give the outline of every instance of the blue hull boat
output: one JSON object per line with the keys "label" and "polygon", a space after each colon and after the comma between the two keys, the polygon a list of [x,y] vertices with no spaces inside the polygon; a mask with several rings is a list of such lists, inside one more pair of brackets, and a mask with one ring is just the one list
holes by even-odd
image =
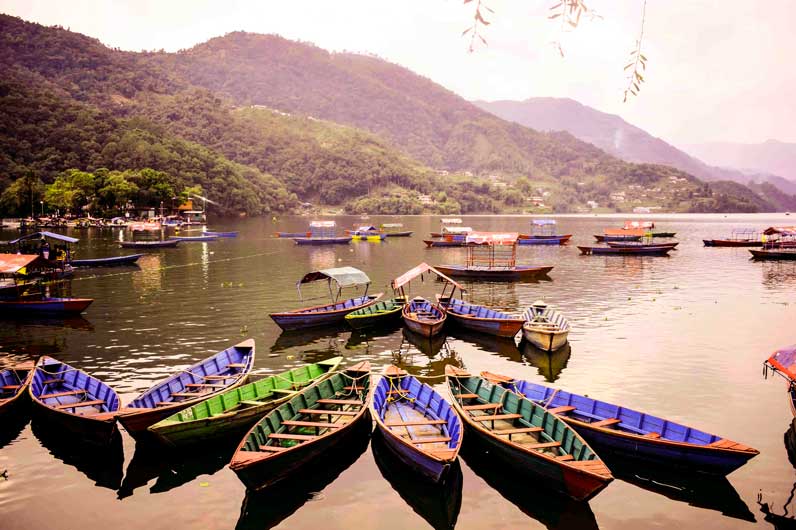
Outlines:
{"label": "blue hull boat", "polygon": [[438,334],[442,331],[447,316],[445,311],[441,307],[422,298],[415,298],[408,304],[404,305],[402,312],[403,319],[406,326],[409,330],[419,335],[427,338],[432,337]]}
{"label": "blue hull boat", "polygon": [[439,304],[445,309],[450,321],[465,329],[502,337],[513,337],[522,329],[525,319],[521,317],[517,317],[479,305],[471,304],[455,298],[444,298],[438,295],[437,299]]}
{"label": "blue hull boat", "polygon": [[114,266],[132,265],[136,263],[139,258],[143,256],[143,254],[131,254],[131,255],[102,258],[75,260],[73,260],[69,263],[74,267],[91,267]]}
{"label": "blue hull boat", "polygon": [[538,238],[521,238],[516,241],[520,245],[561,245],[565,244],[569,240],[571,236],[559,236],[561,237]]}
{"label": "blue hull boat", "polygon": [[273,313],[269,315],[279,327],[285,330],[292,330],[338,324],[343,323],[346,315],[354,311],[370,306],[381,297],[383,293],[379,293],[372,295],[367,295],[342,301],[336,303],[293,310],[287,312]]}
{"label": "blue hull boat", "polygon": [[37,362],[32,380],[28,390],[34,405],[34,411],[39,421],[51,428],[56,428],[62,431],[62,436],[72,436],[84,441],[103,445],[109,443],[116,432],[115,419],[120,407],[120,402],[117,394],[112,388],[98,379],[78,369],[49,357],[43,355]]}
{"label": "blue hull boat", "polygon": [[483,373],[483,377],[499,382],[505,387],[557,414],[598,450],[646,463],[693,472],[724,476],[737,469],[760,452],[751,447],[665,419],[591,398],[538,384],[499,375]]}
{"label": "blue hull boat", "polygon": [[371,405],[373,416],[384,438],[385,444],[398,459],[424,477],[434,482],[443,481],[457,458],[462,441],[463,429],[459,416],[442,396],[432,388],[394,366],[388,366],[375,388]]}
{"label": "blue hull boat", "polygon": [[311,233],[307,231],[303,232],[277,232],[273,235],[278,238],[300,238],[309,237]]}
{"label": "blue hull boat", "polygon": [[351,236],[345,236],[341,237],[297,237],[292,240],[298,245],[317,245],[344,244],[348,244],[352,240]]}
{"label": "blue hull boat", "polygon": [[214,231],[202,231],[203,236],[210,236],[224,238],[236,238],[238,235],[238,231],[228,231],[224,232]]}
{"label": "blue hull boat", "polygon": [[184,242],[205,242],[216,241],[218,238],[218,236],[202,235],[204,236],[169,236],[168,240],[174,240]]}
{"label": "blue hull boat", "polygon": [[9,368],[4,370],[0,370],[0,419],[11,416],[22,410],[29,402],[29,395],[28,388],[31,382],[34,371],[34,367],[33,363],[28,363]]}

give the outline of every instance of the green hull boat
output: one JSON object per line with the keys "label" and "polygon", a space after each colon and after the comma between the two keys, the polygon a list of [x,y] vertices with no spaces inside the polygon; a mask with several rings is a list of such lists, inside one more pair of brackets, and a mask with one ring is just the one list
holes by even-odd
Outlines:
{"label": "green hull boat", "polygon": [[332,372],[336,371],[343,357],[335,357],[317,363],[304,365],[280,374],[275,374],[215,396],[174,414],[148,428],[161,442],[173,447],[180,447],[202,443],[213,443],[240,437],[269,411],[289,400],[302,389],[327,378]]}
{"label": "green hull boat", "polygon": [[397,297],[392,299],[381,301],[348,314],[345,318],[346,322],[354,329],[364,329],[398,322],[401,317],[401,311],[406,302],[406,297]]}

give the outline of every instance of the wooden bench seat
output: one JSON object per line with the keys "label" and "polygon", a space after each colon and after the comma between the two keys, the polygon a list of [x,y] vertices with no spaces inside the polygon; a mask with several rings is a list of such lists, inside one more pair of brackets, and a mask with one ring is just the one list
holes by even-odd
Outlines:
{"label": "wooden bench seat", "polygon": [[557,447],[561,446],[561,442],[555,441],[549,442],[542,442],[524,445],[522,446],[528,449],[539,449]]}
{"label": "wooden bench seat", "polygon": [[602,470],[606,469],[605,464],[600,460],[583,460],[579,461],[574,461],[569,464],[590,471],[593,470]]}
{"label": "wooden bench seat", "polygon": [[621,422],[621,420],[614,418],[608,418],[602,420],[590,423],[589,425],[595,427],[605,427],[615,425]]}
{"label": "wooden bench seat", "polygon": [[101,405],[105,404],[104,400],[93,400],[89,401],[83,401],[72,403],[56,405],[53,407],[58,410],[62,410],[78,408],[85,407]]}
{"label": "wooden bench seat", "polygon": [[386,427],[404,427],[409,426],[432,425],[442,425],[447,424],[447,420],[440,419],[434,420],[430,419],[418,420],[403,421],[385,422]]}
{"label": "wooden bench seat", "polygon": [[467,411],[476,410],[484,410],[497,409],[502,407],[502,405],[498,403],[486,403],[488,404],[468,405],[464,405],[462,408]]}
{"label": "wooden bench seat", "polygon": [[357,386],[347,386],[342,389],[345,391],[357,391],[357,392],[366,390],[364,386],[361,387]]}
{"label": "wooden bench seat", "polygon": [[488,415],[478,416],[474,416],[471,418],[475,421],[483,422],[484,421],[507,420],[511,420],[518,419],[522,417],[522,415],[514,413],[507,413],[509,414]]}
{"label": "wooden bench seat", "polygon": [[282,422],[282,425],[289,427],[313,427],[319,429],[323,428],[334,429],[341,428],[344,424],[339,424],[320,422],[301,421],[293,420],[287,420]]}
{"label": "wooden bench seat", "polygon": [[16,390],[22,387],[20,386],[22,385],[3,385],[2,388],[2,390]]}
{"label": "wooden bench seat", "polygon": [[500,435],[505,435],[522,434],[543,431],[542,427],[524,427],[522,428],[500,429],[493,430],[493,433]]}
{"label": "wooden bench seat", "polygon": [[70,396],[85,394],[87,390],[81,389],[76,390],[66,391],[48,394],[44,394],[38,397],[41,399],[55,398],[59,397]]}
{"label": "wooden bench seat", "polygon": [[249,406],[260,406],[264,404],[264,402],[252,400],[243,400],[239,401],[239,404]]}
{"label": "wooden bench seat", "polygon": [[172,405],[176,403],[174,402],[158,402],[154,405],[157,407],[162,407]]}
{"label": "wooden bench seat", "polygon": [[289,433],[272,433],[267,436],[271,439],[290,440],[304,441],[316,439],[318,437],[314,435],[291,434]]}
{"label": "wooden bench seat", "polygon": [[65,379],[61,378],[55,378],[51,379],[45,380],[40,384],[45,385],[59,383],[63,383]]}
{"label": "wooden bench seat", "polygon": [[438,443],[443,443],[450,442],[452,438],[445,436],[438,437],[421,437],[410,440],[410,443],[415,444]]}
{"label": "wooden bench seat", "polygon": [[244,363],[230,363],[226,366],[229,368],[246,368],[247,365]]}
{"label": "wooden bench seat", "polygon": [[293,390],[279,389],[274,389],[273,388],[272,393],[289,395],[293,395],[298,393],[299,392]]}
{"label": "wooden bench seat", "polygon": [[555,414],[561,414],[569,412],[570,412],[577,409],[573,406],[558,406],[560,407],[550,408],[552,409],[547,409],[548,412]]}
{"label": "wooden bench seat", "polygon": [[316,402],[320,404],[337,405],[356,405],[361,407],[363,405],[361,401],[356,400],[336,399],[320,399]]}
{"label": "wooden bench seat", "polygon": [[348,416],[355,416],[359,414],[359,412],[353,411],[348,411],[325,409],[302,409],[298,412],[302,414],[313,415],[325,415]]}
{"label": "wooden bench seat", "polygon": [[457,454],[456,450],[446,449],[439,448],[439,449],[434,448],[430,449],[424,449],[424,452],[430,456],[443,460],[447,460],[453,458]]}
{"label": "wooden bench seat", "polygon": [[465,394],[454,394],[454,398],[459,399],[473,399],[478,398],[478,394],[467,393],[463,393]]}
{"label": "wooden bench seat", "polygon": [[570,454],[564,454],[566,455],[555,456],[556,460],[563,461],[570,461],[574,460],[574,457]]}
{"label": "wooden bench seat", "polygon": [[275,453],[287,450],[288,448],[279,446],[259,445],[259,450],[263,452],[273,452]]}

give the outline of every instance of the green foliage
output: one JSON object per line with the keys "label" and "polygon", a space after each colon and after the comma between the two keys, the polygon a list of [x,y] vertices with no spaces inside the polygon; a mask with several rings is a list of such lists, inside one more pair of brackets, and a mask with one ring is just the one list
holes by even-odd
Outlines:
{"label": "green foliage", "polygon": [[27,172],[24,176],[13,182],[4,190],[0,196],[0,209],[6,215],[24,217],[35,213],[35,205],[39,203],[42,199],[44,194],[44,183],[31,172]]}

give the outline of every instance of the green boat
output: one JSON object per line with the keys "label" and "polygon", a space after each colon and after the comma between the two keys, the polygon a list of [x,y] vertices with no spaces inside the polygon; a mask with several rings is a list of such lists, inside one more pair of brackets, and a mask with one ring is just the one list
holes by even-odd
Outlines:
{"label": "green boat", "polygon": [[214,396],[168,417],[147,428],[160,440],[171,447],[179,447],[201,443],[209,443],[238,438],[268,412],[298,394],[300,390],[327,378],[332,372],[336,371],[343,357],[334,357],[321,362],[299,366],[283,373],[273,375]]}
{"label": "green boat", "polygon": [[376,303],[360,309],[346,315],[345,320],[354,329],[362,329],[384,325],[397,322],[401,317],[402,309],[406,302],[406,297],[398,297],[388,300],[380,301]]}

